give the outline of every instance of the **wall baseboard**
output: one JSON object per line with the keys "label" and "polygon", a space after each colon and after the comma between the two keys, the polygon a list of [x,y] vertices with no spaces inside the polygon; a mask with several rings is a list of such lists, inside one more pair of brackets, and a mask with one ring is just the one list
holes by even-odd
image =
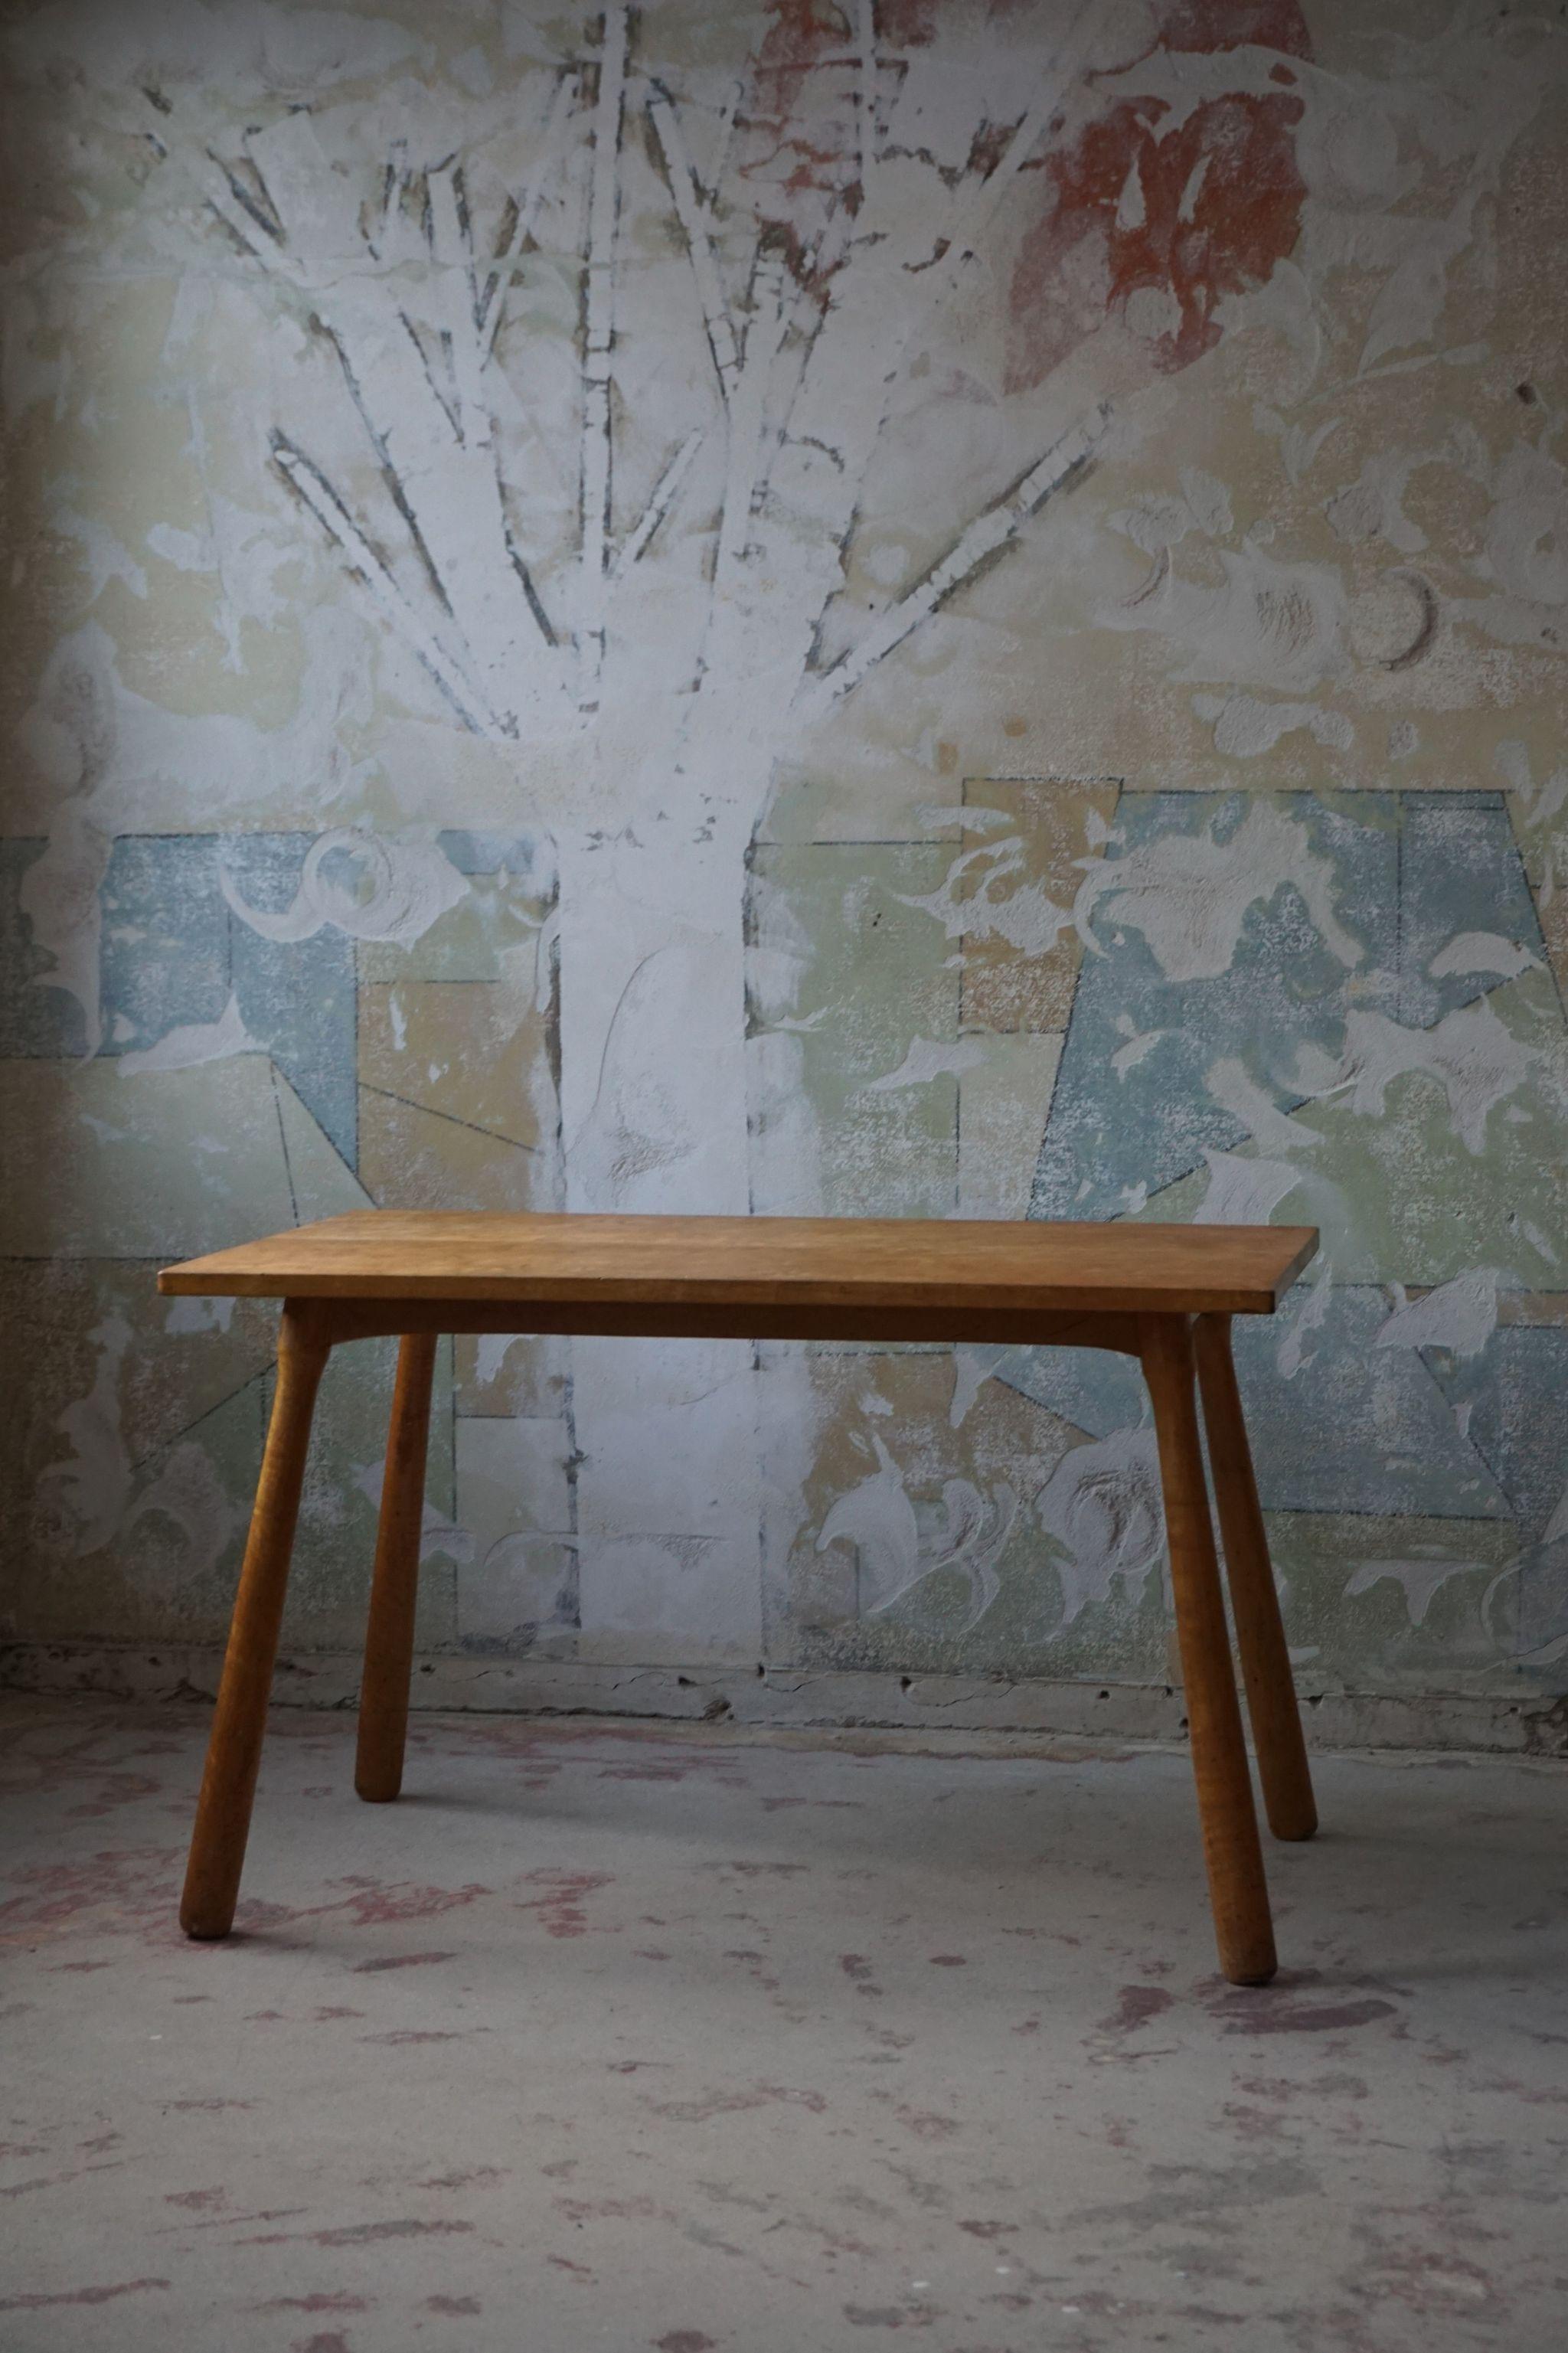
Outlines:
{"label": "wall baseboard", "polygon": [[[715,1723],[790,1731],[870,1731],[948,1738],[1002,1735],[1179,1742],[1186,1736],[1182,1694],[1165,1684],[924,1675],[748,1666],[642,1666],[426,1652],[416,1660],[413,1699],[419,1709]],[[1486,1693],[1302,1692],[1309,1742],[1319,1750],[1373,1748],[1568,1757],[1568,1700],[1520,1687]],[[222,1653],[216,1646],[17,1642],[0,1648],[0,1687],[37,1694],[79,1694],[121,1699],[209,1702],[216,1692]],[[303,1652],[280,1658],[273,1686],[277,1704],[343,1710],[356,1702],[361,1662],[353,1652]]]}

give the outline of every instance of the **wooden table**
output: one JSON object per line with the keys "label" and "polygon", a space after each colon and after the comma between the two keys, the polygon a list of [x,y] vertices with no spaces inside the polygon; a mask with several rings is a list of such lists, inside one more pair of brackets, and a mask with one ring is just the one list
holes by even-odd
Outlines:
{"label": "wooden table", "polygon": [[374,1564],[359,1720],[356,1790],[373,1803],[396,1798],[403,1775],[433,1363],[440,1334],[528,1332],[647,1336],[1045,1344],[1117,1350],[1139,1358],[1152,1401],[1200,1822],[1221,1967],[1234,1983],[1265,1983],[1277,1968],[1273,1934],[1195,1411],[1194,1369],[1203,1403],[1236,1630],[1268,1820],[1277,1837],[1304,1840],[1317,1827],[1309,1769],[1231,1356],[1230,1317],[1271,1312],[1318,1246],[1315,1229],[1154,1225],[369,1212],[336,1218],[164,1270],[157,1281],[163,1294],[279,1297],[282,1303],[275,1399],[199,1798],[180,1918],[188,1936],[220,1938],[230,1930],[239,1887],[317,1385],[332,1345],[374,1335],[402,1335]]}

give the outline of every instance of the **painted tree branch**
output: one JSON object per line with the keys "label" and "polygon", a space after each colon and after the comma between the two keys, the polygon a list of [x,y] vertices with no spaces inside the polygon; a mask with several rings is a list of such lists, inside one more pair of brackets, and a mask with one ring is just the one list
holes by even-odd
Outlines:
{"label": "painted tree branch", "polygon": [[431,253],[440,270],[441,308],[445,320],[443,340],[450,359],[458,438],[468,448],[488,448],[491,440],[490,415],[483,395],[484,351],[479,333],[473,251],[459,169],[451,162],[428,173],[426,179]]}
{"label": "painted tree branch", "polygon": [[863,198],[869,198],[875,164],[878,133],[876,105],[877,78],[875,0],[857,0],[856,21],[858,60],[857,103],[860,181]]}
{"label": "painted tree branch", "polygon": [[500,734],[500,721],[464,667],[424,621],[384,561],[363,533],[329,481],[312,461],[280,434],[273,438],[274,462],[329,536],[339,545],[374,603],[410,646],[470,733]]}
{"label": "painted tree branch", "polygon": [[712,241],[709,203],[691,164],[675,107],[667,93],[656,87],[647,100],[647,112],[663,157],[677,215],[689,254],[710,348],[726,406],[733,398],[740,363],[735,333],[722,293]]}
{"label": "painted tree branch", "polygon": [[832,667],[806,682],[796,705],[810,721],[821,718],[896,647],[1006,545],[1048,499],[1086,470],[1109,421],[1110,411],[1101,405],[1086,423],[1070,428],[1011,490],[968,525],[947,555],[875,621],[858,642]]}
{"label": "painted tree branch", "polygon": [[751,311],[729,422],[728,457],[714,580],[721,594],[731,585],[745,550],[754,492],[762,465],[764,412],[769,377],[784,332],[785,272],[783,256],[773,249],[760,254],[752,278]]}
{"label": "painted tree branch", "polygon": [[285,279],[297,282],[300,277],[291,257],[285,251],[278,227],[267,220],[249,191],[211,150],[204,151],[193,173],[211,210],[246,252]]}
{"label": "painted tree branch", "polygon": [[618,552],[611,572],[612,584],[622,579],[639,560],[678,498],[704,436],[699,428],[687,435],[659,476],[640,519]]}
{"label": "painted tree branch", "polygon": [[[558,638],[512,535],[499,464],[492,354],[508,285],[529,240],[587,69],[571,66],[556,76],[505,240],[486,262],[478,253],[460,164],[453,159],[415,174],[395,148],[374,228],[362,230],[350,184],[327,164],[309,113],[296,111],[247,138],[255,184],[212,158],[203,192],[246,252],[309,298],[339,352],[346,384],[440,611],[427,620],[321,465],[280,437],[278,465],[468,727],[504,736],[549,718],[565,682]],[[795,712],[820,717],[1012,540],[1046,499],[1083,469],[1103,419],[1068,436],[961,533],[946,557],[884,613],[831,669],[814,673],[810,652],[842,580],[862,481],[885,418],[886,395],[921,313],[907,287],[928,231],[909,204],[881,205],[875,0],[857,0],[851,53],[829,62],[854,69],[860,178],[803,247],[763,236],[754,251],[742,328],[721,280],[713,208],[742,96],[731,90],[706,186],[689,156],[680,109],[660,84],[648,89],[645,106],[691,269],[724,411],[726,455],[701,673],[740,659],[763,605],[777,614],[771,651],[798,642],[802,667]],[[602,691],[610,594],[642,559],[689,481],[707,428],[695,424],[678,439],[638,518],[616,550],[611,541],[614,444],[612,369],[629,29],[624,0],[605,9],[590,114],[573,627],[578,712],[595,712]],[[961,266],[1059,109],[1099,28],[1088,5],[1077,13],[996,165],[962,185],[938,258]],[[358,244],[382,264],[375,277],[340,265]],[[774,470],[788,453],[773,513]]]}
{"label": "painted tree branch", "polygon": [[1120,11],[1113,5],[1109,11],[1100,0],[1082,0],[1044,72],[1033,98],[1002,154],[990,171],[963,188],[952,224],[937,257],[956,267],[972,257],[1010,186],[1060,109],[1069,90],[1085,68],[1091,42],[1104,43],[1109,22]]}
{"label": "painted tree branch", "polygon": [[560,77],[547,109],[528,180],[516,199],[516,216],[509,242],[489,269],[479,302],[479,335],[486,357],[491,353],[504,305],[505,293],[527,244],[531,239],[551,167],[558,158],[561,132],[580,91],[580,78],[570,70]]}
{"label": "painted tree branch", "polygon": [[626,15],[622,4],[605,8],[597,101],[595,112],[584,311],[583,449],[581,503],[581,583],[579,632],[579,701],[584,711],[596,707],[605,646],[605,603],[611,485],[610,363],[613,331],[615,246],[619,200],[619,151],[626,77]]}
{"label": "painted tree branch", "polygon": [[[920,231],[901,213],[883,216],[872,199],[863,200],[826,316],[811,343],[784,432],[797,446],[815,443],[834,451],[839,467],[839,560],[825,573],[813,628],[813,647],[819,643],[833,600],[844,585],[842,553],[854,528],[856,498],[886,414],[886,392],[923,316],[921,303],[908,299],[908,273],[924,270],[928,309],[971,256],[1014,181],[1057,115],[1105,23],[1098,0],[1081,0],[1005,147],[990,169],[959,185],[946,231],[934,250],[917,259]],[[847,679],[829,692],[810,683],[809,673],[795,707],[826,709],[858,679]],[[829,219],[828,233],[847,234],[843,207]],[[863,388],[868,381],[885,387],[880,399],[868,404]],[[861,677],[900,637],[867,657]]]}

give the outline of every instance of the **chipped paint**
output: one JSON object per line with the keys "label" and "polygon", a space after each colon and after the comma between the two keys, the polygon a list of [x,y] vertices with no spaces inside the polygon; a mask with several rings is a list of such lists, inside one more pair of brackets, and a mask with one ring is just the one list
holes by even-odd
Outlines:
{"label": "chipped paint", "polygon": [[[213,1641],[220,1630],[268,1399],[266,1316],[158,1309],[148,1262],[371,1204],[1317,1221],[1325,1256],[1279,1324],[1238,1342],[1297,1651],[1324,1689],[1466,1692],[1503,1672],[1561,1680],[1568,1092],[1568,769],[1563,765],[1568,355],[1540,300],[1559,262],[1568,45],[1545,19],[1422,21],[1394,4],[980,7],[942,0],[645,11],[589,0],[534,26],[488,6],[422,16],[372,0],[327,18],[293,0],[120,12],[55,0],[0,33],[17,172],[4,392],[14,547],[5,715],[12,792],[0,853],[0,1177],[14,1212],[3,1274],[34,1373],[3,1479],[31,1540],[13,1622],[45,1640]],[[487,1338],[442,1352],[424,1540],[422,1650],[546,1673],[773,1665],[820,1674],[1164,1675],[1149,1434],[1135,1376],[1110,1360]],[[326,1385],[289,1636],[302,1659],[351,1637],[374,1534],[391,1352],[369,1347]]]}

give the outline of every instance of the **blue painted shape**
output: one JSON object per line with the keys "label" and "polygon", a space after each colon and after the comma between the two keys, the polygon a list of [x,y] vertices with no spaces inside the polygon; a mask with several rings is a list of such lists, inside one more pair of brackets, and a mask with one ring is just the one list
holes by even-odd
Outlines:
{"label": "blue painted shape", "polygon": [[269,942],[230,910],[220,883],[220,859],[247,902],[265,913],[280,913],[293,903],[310,834],[121,836],[114,845],[102,891],[101,1009],[106,1055],[153,1046],[174,1028],[216,1021],[233,991],[247,1034],[275,1060],[351,1168],[357,1152],[357,1063],[354,942],[330,925],[302,942]]}
{"label": "blue painted shape", "polygon": [[1568,1480],[1568,1333],[1559,1327],[1499,1326],[1477,1357],[1457,1360],[1440,1349],[1426,1352],[1426,1364],[1452,1404],[1470,1406],[1469,1436],[1495,1472],[1518,1518],[1521,1547],[1517,1576],[1500,1588],[1493,1615],[1509,1628],[1521,1665],[1529,1668],[1536,1652],[1544,1652],[1541,1664],[1551,1670],[1552,1651],[1568,1633],[1568,1536],[1542,1541]]}
{"label": "blue painted shape", "polygon": [[1469,1405],[1468,1436],[1495,1475],[1520,1522],[1522,1543],[1538,1546],[1568,1482],[1568,1332],[1560,1327],[1499,1325],[1476,1357],[1457,1360],[1439,1349],[1424,1352],[1434,1379],[1454,1406]]}
{"label": "blue painted shape", "polygon": [[[1233,1339],[1262,1501],[1270,1510],[1478,1518],[1512,1517],[1517,1498],[1491,1475],[1498,1461],[1485,1440],[1466,1441],[1426,1365],[1412,1351],[1374,1349],[1372,1340],[1388,1315],[1387,1301],[1376,1288],[1333,1290],[1325,1324],[1308,1337],[1312,1355],[1289,1379],[1279,1369],[1279,1350],[1289,1319],[1236,1318]],[[1103,1351],[1021,1349],[999,1363],[994,1377],[1098,1438],[1148,1419],[1142,1376],[1130,1359]],[[1500,1409],[1525,1421],[1540,1392],[1526,1374]],[[1563,1379],[1557,1487],[1540,1517],[1543,1523],[1563,1485],[1562,1445],[1568,1433],[1568,1381]]]}
{"label": "blue painted shape", "polygon": [[[1125,1213],[1127,1190],[1144,1180],[1152,1193],[1200,1165],[1205,1149],[1235,1149],[1247,1132],[1208,1096],[1205,1075],[1222,1056],[1237,1059],[1285,1111],[1300,1101],[1291,1081],[1302,1043],[1338,1054],[1350,1009],[1380,1009],[1411,1027],[1426,1027],[1496,986],[1496,976],[1460,972],[1434,980],[1428,965],[1459,933],[1494,934],[1545,961],[1545,946],[1502,794],[1377,794],[1329,808],[1310,794],[1280,797],[1317,854],[1332,861],[1337,916],[1364,953],[1349,972],[1323,944],[1292,885],[1248,910],[1229,970],[1209,980],[1166,981],[1142,934],[1100,910],[1095,933],[1104,953],[1084,957],[1036,1180],[1031,1215],[1107,1217]],[[1117,818],[1125,842],[1113,857],[1172,835],[1227,837],[1245,811],[1237,796],[1124,796]],[[1112,1059],[1131,1039],[1156,1032],[1161,1041],[1119,1075]]]}
{"label": "blue painted shape", "polygon": [[[1105,1218],[1123,1214],[1138,1184],[1154,1193],[1201,1165],[1205,1149],[1234,1150],[1247,1132],[1208,1092],[1205,1076],[1221,1058],[1234,1058],[1287,1110],[1300,1100],[1292,1080],[1303,1044],[1338,1053],[1350,1005],[1394,1010],[1398,843],[1395,805],[1387,794],[1357,796],[1360,816],[1303,793],[1279,797],[1316,854],[1331,863],[1337,919],[1363,950],[1358,965],[1349,970],[1324,942],[1294,886],[1287,884],[1247,911],[1230,967],[1213,978],[1173,982],[1164,976],[1142,932],[1116,923],[1102,902],[1095,932],[1103,952],[1083,959],[1028,1213],[1037,1218]],[[1124,795],[1116,816],[1124,840],[1112,858],[1173,835],[1226,839],[1247,814],[1245,796]],[[1131,1039],[1152,1034],[1160,1042],[1120,1072],[1112,1059]]]}
{"label": "blue painted shape", "polygon": [[[1349,971],[1331,954],[1290,885],[1247,911],[1229,970],[1209,980],[1168,982],[1142,933],[1100,910],[1096,934],[1105,953],[1084,958],[1031,1205],[1032,1216],[1117,1217],[1140,1181],[1154,1192],[1201,1165],[1205,1149],[1236,1149],[1246,1131],[1208,1095],[1205,1075],[1222,1057],[1233,1058],[1287,1111],[1300,1100],[1290,1082],[1304,1042],[1337,1057],[1352,1006],[1424,1026],[1485,993],[1487,975],[1429,976],[1430,961],[1461,931],[1492,933],[1545,956],[1502,795],[1375,795],[1328,808],[1310,794],[1281,797],[1317,854],[1331,863],[1336,916],[1363,952]],[[1562,1492],[1568,1435],[1568,1335],[1502,1332],[1449,1395],[1472,1402],[1471,1436],[1462,1435],[1427,1359],[1372,1345],[1388,1308],[1377,1290],[1337,1289],[1305,1365],[1288,1381],[1277,1369],[1281,1324],[1238,1318],[1235,1342],[1265,1505],[1275,1510],[1513,1519],[1538,1534]],[[1131,1367],[1087,1356],[1056,1360],[1022,1354],[1000,1368],[1005,1381],[1096,1435],[1142,1418],[1142,1401]],[[1243,811],[1232,797],[1127,796],[1118,813],[1122,853],[1173,835],[1226,839]],[[1128,1040],[1155,1033],[1160,1041],[1120,1076],[1111,1059]],[[1554,1393],[1565,1403],[1543,1417],[1539,1400]],[[1540,1361],[1528,1371],[1522,1353],[1534,1345]]]}
{"label": "blue painted shape", "polygon": [[1559,1538],[1527,1554],[1520,1563],[1519,1593],[1514,1605],[1515,1641],[1521,1665],[1529,1666],[1533,1652],[1542,1651],[1542,1667],[1552,1669],[1555,1646],[1568,1634],[1568,1538]]}
{"label": "blue painted shape", "polygon": [[1105,1350],[1047,1348],[1013,1351],[995,1366],[994,1377],[1097,1439],[1148,1418],[1147,1395],[1140,1369],[1132,1359]]}
{"label": "blue painted shape", "polygon": [[100,1005],[103,1053],[111,1057],[152,1047],[176,1027],[216,1022],[225,1008],[230,987],[229,915],[218,886],[210,836],[122,835],[115,840],[101,891]]}
{"label": "blue painted shape", "polygon": [[542,835],[530,836],[453,828],[437,833],[437,845],[456,869],[467,875],[491,875],[504,870],[512,880],[521,882],[533,880],[544,851],[548,879],[553,880],[549,839]]}
{"label": "blue painted shape", "polygon": [[1546,948],[1504,798],[1500,793],[1412,794],[1401,795],[1398,1020],[1409,1027],[1426,1027],[1497,985],[1497,974],[1459,972],[1434,979],[1429,965],[1458,934],[1468,932],[1493,934],[1522,946],[1544,965]]}
{"label": "blue painted shape", "polygon": [[1289,1379],[1278,1369],[1281,1323],[1264,1317],[1237,1317],[1233,1326],[1234,1347],[1261,1498],[1267,1510],[1470,1518],[1511,1518],[1512,1505],[1476,1446],[1462,1435],[1441,1389],[1416,1351],[1373,1345],[1389,1313],[1386,1298],[1375,1286],[1331,1289],[1325,1320],[1307,1339],[1311,1354]]}
{"label": "blue painted shape", "polygon": [[81,1057],[87,1050],[87,1026],[82,1008],[70,993],[48,982],[54,956],[35,943],[31,923],[22,905],[24,876],[47,848],[43,839],[0,839],[0,1057],[6,1059],[62,1059]]}
{"label": "blue painted shape", "polygon": [[[267,940],[239,916],[229,917],[233,986],[247,1032],[266,1048],[351,1169],[357,1165],[357,1018],[354,940],[330,924],[300,942],[277,943]],[[209,857],[222,856],[241,898],[262,913],[280,913],[291,904],[299,888],[301,866],[314,837],[297,833],[239,835],[209,844]]]}

